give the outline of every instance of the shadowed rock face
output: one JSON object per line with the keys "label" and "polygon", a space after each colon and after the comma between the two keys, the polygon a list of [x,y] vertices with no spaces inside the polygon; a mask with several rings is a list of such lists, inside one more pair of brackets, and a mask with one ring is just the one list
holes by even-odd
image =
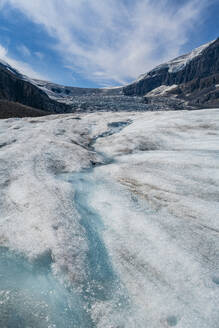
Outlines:
{"label": "shadowed rock face", "polygon": [[20,74],[15,71],[11,72],[4,67],[4,65],[0,65],[0,99],[16,102],[32,107],[49,112],[62,113],[66,112],[69,110],[67,105],[59,103],[49,98],[48,95],[34,85],[29,82],[24,80]]}
{"label": "shadowed rock face", "polygon": [[9,101],[5,100],[0,100],[0,119],[5,119],[13,117],[20,117],[18,118],[27,117],[37,117],[46,115],[50,114],[48,112],[33,108],[22,104]]}
{"label": "shadowed rock face", "polygon": [[210,104],[212,102],[218,105],[219,103],[219,95],[216,86],[219,82],[219,38],[203,50],[199,55],[188,61],[184,67],[178,70],[172,71],[170,70],[168,65],[161,65],[150,72],[141,79],[127,86],[123,89],[125,95],[134,96],[143,96],[152,90],[162,85],[170,86],[175,84],[179,86],[174,92],[172,90],[171,94],[176,93],[180,98],[184,98],[193,104],[197,105]]}
{"label": "shadowed rock face", "polygon": [[198,78],[194,79],[190,82],[179,85],[176,89],[172,91],[172,95],[177,95],[177,97],[185,100],[191,105],[201,107],[218,107],[219,105],[219,87],[217,87],[217,84],[219,84],[219,73],[217,73],[204,78]]}

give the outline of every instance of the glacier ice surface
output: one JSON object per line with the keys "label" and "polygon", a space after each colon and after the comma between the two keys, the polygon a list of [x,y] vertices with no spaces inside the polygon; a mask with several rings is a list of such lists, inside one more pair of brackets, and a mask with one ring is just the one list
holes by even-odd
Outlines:
{"label": "glacier ice surface", "polygon": [[148,328],[178,327],[183,328],[218,328],[219,274],[219,226],[218,222],[219,204],[219,108],[197,111],[142,113],[98,113],[59,115],[40,118],[10,119],[0,121],[0,326],[49,328],[70,327],[127,328],[131,327]]}

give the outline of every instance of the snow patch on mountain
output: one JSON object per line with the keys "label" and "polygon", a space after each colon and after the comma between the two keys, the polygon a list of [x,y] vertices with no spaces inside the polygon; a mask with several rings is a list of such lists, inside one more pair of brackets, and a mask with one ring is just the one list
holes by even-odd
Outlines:
{"label": "snow patch on mountain", "polygon": [[149,78],[156,75],[159,70],[164,69],[168,69],[169,74],[170,73],[175,73],[185,68],[187,64],[193,60],[195,58],[201,55],[203,51],[207,48],[213,43],[216,41],[214,40],[201,46],[195,49],[191,52],[187,54],[178,57],[165,63],[158,66],[149,72],[145,74],[141,74],[137,80],[133,82],[136,83],[148,77]]}
{"label": "snow patch on mountain", "polygon": [[178,87],[177,86],[175,83],[174,85],[170,86],[165,85],[161,85],[161,86],[154,89],[145,95],[148,96],[163,96],[167,94],[168,94],[169,91],[173,90]]}
{"label": "snow patch on mountain", "polygon": [[22,74],[17,71],[19,70],[17,70],[10,65],[6,62],[4,60],[0,60],[0,66],[2,66],[10,72],[14,74],[20,76],[18,77],[22,77]]}
{"label": "snow patch on mountain", "polygon": [[179,57],[168,62],[169,71],[170,73],[174,73],[179,71],[183,69],[187,64],[195,58],[202,54],[202,52],[212,44],[215,40],[212,41],[199,47],[195,49],[191,52],[185,55]]}

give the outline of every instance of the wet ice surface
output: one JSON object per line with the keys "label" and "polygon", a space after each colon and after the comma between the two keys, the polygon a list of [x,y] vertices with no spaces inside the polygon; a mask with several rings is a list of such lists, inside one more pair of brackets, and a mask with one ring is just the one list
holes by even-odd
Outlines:
{"label": "wet ice surface", "polygon": [[92,325],[89,317],[83,307],[83,301],[74,290],[64,289],[62,285],[55,279],[51,272],[49,255],[46,255],[31,263],[21,255],[11,252],[7,249],[1,247],[0,252],[0,259],[1,263],[0,272],[0,327],[20,328],[29,327],[37,327],[41,328],[54,327],[87,327]]}
{"label": "wet ice surface", "polygon": [[171,327],[218,328],[219,275],[218,206],[219,192],[219,110],[213,109],[190,112],[140,113],[102,113],[46,117],[33,119],[12,119],[0,121],[0,327],[43,327],[119,328],[123,327],[156,328]]}

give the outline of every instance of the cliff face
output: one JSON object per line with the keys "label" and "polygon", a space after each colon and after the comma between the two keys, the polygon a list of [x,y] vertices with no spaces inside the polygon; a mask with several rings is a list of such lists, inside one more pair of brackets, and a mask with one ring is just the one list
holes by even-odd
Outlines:
{"label": "cliff face", "polygon": [[57,113],[61,113],[69,111],[69,109],[67,105],[59,103],[49,98],[47,94],[34,85],[29,82],[24,80],[20,74],[16,74],[16,72],[9,71],[4,65],[0,65],[0,99],[5,100],[16,102],[35,108],[49,112]]}
{"label": "cliff face", "polygon": [[[219,83],[219,38],[207,46],[201,47],[190,54],[182,56],[165,64],[159,66],[146,74],[136,82],[132,83],[124,88],[123,91],[125,95],[134,96],[143,96],[152,90],[162,85],[168,85],[166,86],[176,85],[180,86],[179,94],[182,96],[186,96],[185,92],[194,93],[194,97],[201,91],[203,97],[203,91],[205,88],[207,93],[209,93],[210,89]],[[198,103],[205,98],[201,97],[198,102],[194,98],[194,103]],[[217,90],[212,97],[217,98]]]}

